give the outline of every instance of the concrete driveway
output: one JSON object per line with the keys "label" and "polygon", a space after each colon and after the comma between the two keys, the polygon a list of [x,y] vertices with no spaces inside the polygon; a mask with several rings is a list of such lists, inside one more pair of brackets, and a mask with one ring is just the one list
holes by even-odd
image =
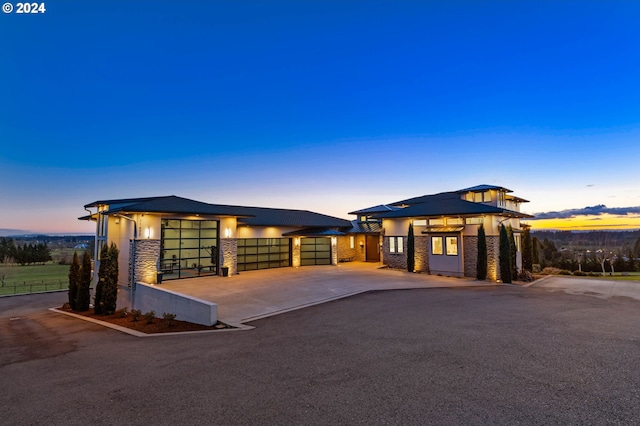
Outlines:
{"label": "concrete driveway", "polygon": [[608,299],[612,297],[628,297],[636,300],[640,300],[640,281],[629,281],[611,280],[587,278],[558,276],[550,276],[534,283],[533,287],[566,292],[564,293],[585,295]]}
{"label": "concrete driveway", "polygon": [[411,274],[404,271],[380,269],[378,263],[349,262],[335,266],[315,266],[296,268],[281,268],[246,272],[226,278],[218,277],[205,277],[164,282],[159,287],[192,296],[218,304],[218,317],[220,321],[231,324],[239,324],[276,314],[350,296],[372,290],[419,288],[441,288],[475,286],[495,286],[489,282],[479,282],[473,279],[444,277],[422,274]]}

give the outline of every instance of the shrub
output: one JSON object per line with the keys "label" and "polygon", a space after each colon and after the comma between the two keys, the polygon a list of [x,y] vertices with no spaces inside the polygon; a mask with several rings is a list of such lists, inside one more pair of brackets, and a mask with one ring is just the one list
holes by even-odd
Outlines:
{"label": "shrub", "polygon": [[510,242],[508,234],[506,229],[504,225],[500,225],[499,250],[499,259],[500,275],[502,282],[507,283],[512,283],[511,253]]}
{"label": "shrub", "polygon": [[125,308],[120,309],[115,312],[117,316],[121,318],[125,318],[128,314],[128,310],[125,306]]}
{"label": "shrub", "polygon": [[575,270],[574,272],[573,270],[573,275],[576,276],[585,276],[588,274],[584,272],[579,270]]}
{"label": "shrub", "polygon": [[85,311],[89,309],[90,305],[90,288],[92,277],[90,253],[86,249],[82,257],[82,262],[80,270],[80,278],[77,289],[77,293],[76,306],[79,311]]}
{"label": "shrub", "polygon": [[559,275],[572,275],[572,273],[570,271],[566,270],[563,269],[558,272]]}
{"label": "shrub", "polygon": [[149,324],[153,323],[154,318],[155,320],[156,314],[154,310],[147,312],[143,315],[147,324]]}
{"label": "shrub", "polygon": [[525,269],[521,270],[518,276],[518,280],[524,282],[531,282],[534,280],[533,276],[531,272]]}
{"label": "shrub", "polygon": [[545,267],[541,272],[542,274],[547,275],[559,275],[561,270],[559,268],[551,267]]}
{"label": "shrub", "polygon": [[166,324],[170,327],[174,325],[174,321],[176,317],[176,314],[168,313],[164,312],[166,313],[163,313],[163,319],[168,323]]}
{"label": "shrub", "polygon": [[141,310],[133,309],[130,312],[131,318],[132,316],[132,321],[135,322],[139,320],[142,314]]}

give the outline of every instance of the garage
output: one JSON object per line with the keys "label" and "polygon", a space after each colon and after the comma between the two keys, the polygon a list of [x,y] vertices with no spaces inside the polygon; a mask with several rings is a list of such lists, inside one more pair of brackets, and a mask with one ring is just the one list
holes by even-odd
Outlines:
{"label": "garage", "polygon": [[301,238],[300,247],[300,266],[317,265],[331,265],[331,240],[327,237],[307,237],[305,238]]}
{"label": "garage", "polygon": [[245,271],[262,269],[266,269],[290,266],[291,250],[290,238],[248,238],[246,239],[238,239],[237,248],[237,265],[238,271]]}

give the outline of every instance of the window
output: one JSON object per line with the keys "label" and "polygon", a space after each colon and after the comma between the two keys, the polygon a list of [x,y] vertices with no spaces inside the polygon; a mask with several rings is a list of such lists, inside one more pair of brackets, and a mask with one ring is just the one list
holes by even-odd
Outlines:
{"label": "window", "polygon": [[463,225],[464,223],[462,218],[448,218],[446,221],[447,225]]}
{"label": "window", "polygon": [[474,194],[474,202],[479,203],[483,202],[483,194],[479,192],[475,193]]}
{"label": "window", "polygon": [[350,237],[349,235],[349,245],[351,249],[354,249],[355,247],[355,236],[351,235]]}
{"label": "window", "polygon": [[390,253],[403,253],[403,237],[399,236],[401,237],[389,237],[389,249]]}
{"label": "window", "polygon": [[429,219],[429,225],[432,226],[443,226],[444,224],[444,219]]}
{"label": "window", "polygon": [[457,237],[446,237],[446,254],[449,256],[457,256],[458,254],[458,241]]}
{"label": "window", "polygon": [[432,246],[432,254],[435,255],[442,255],[443,253],[443,237],[437,236],[435,236],[431,238]]}
{"label": "window", "polygon": [[491,192],[490,191],[486,191],[483,196],[484,198],[484,202],[491,202],[492,200],[491,196]]}
{"label": "window", "polygon": [[478,225],[483,224],[483,218],[481,217],[469,217],[471,218],[466,218],[466,224],[469,225]]}
{"label": "window", "polygon": [[517,252],[521,252],[521,235],[514,235],[515,244],[516,246],[516,250]]}
{"label": "window", "polygon": [[421,219],[417,220],[414,220],[413,223],[414,226],[426,226],[427,224],[427,220],[425,219]]}
{"label": "window", "polygon": [[472,192],[468,192],[470,193],[466,193],[464,199],[467,201],[472,202],[474,201],[474,197]]}

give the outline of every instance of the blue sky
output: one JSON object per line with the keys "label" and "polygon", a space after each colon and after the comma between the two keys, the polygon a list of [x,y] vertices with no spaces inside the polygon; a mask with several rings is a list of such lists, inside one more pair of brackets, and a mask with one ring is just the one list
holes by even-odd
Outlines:
{"label": "blue sky", "polygon": [[631,1],[439,1],[152,1],[47,1],[44,15],[0,14],[0,227],[45,232],[92,232],[93,226],[76,220],[84,204],[101,199],[173,194],[215,203],[308,209],[340,217],[357,208],[486,183],[505,186],[531,202],[523,207],[529,213],[576,209],[603,204],[610,208],[640,206],[640,38],[637,33],[640,3]]}

